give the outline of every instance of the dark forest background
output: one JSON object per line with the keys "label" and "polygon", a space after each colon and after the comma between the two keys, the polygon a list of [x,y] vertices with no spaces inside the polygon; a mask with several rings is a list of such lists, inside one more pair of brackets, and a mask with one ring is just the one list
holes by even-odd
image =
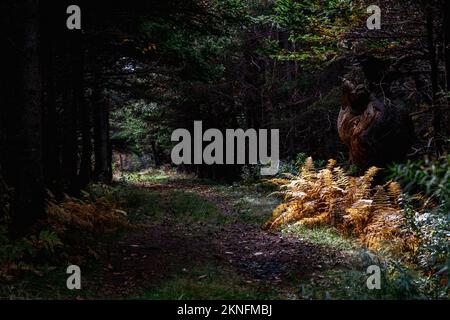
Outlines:
{"label": "dark forest background", "polygon": [[[450,4],[444,0],[423,1],[277,0],[217,0],[75,1],[82,11],[82,30],[68,30],[66,26],[68,1],[2,0],[0,4],[0,33],[4,63],[0,87],[0,218],[8,227],[8,237],[18,238],[44,226],[49,198],[62,202],[66,195],[79,198],[92,183],[113,184],[115,173],[170,166],[171,134],[177,127],[192,130],[194,120],[203,120],[203,128],[280,129],[281,172],[294,172],[298,164],[310,156],[322,167],[327,159],[334,159],[354,174],[359,174],[373,164],[395,172],[395,166],[407,163],[420,167],[425,156],[430,161],[443,161],[447,173],[450,120]],[[372,161],[358,163],[341,139],[337,122],[342,105],[360,103],[361,99],[377,99],[386,109],[377,132],[367,139],[371,147],[364,151]],[[200,177],[228,183],[244,180],[249,182],[258,180],[259,168],[246,166],[181,166],[177,168]],[[382,9],[382,30],[368,30],[366,7],[377,3]],[[348,92],[342,86],[346,79],[356,86]],[[449,187],[447,175],[439,188]],[[408,172],[404,185],[408,186]]]}
{"label": "dark forest background", "polygon": [[[82,31],[65,29],[67,2],[31,1],[2,1],[2,33],[5,57],[5,69],[2,75],[1,141],[1,177],[14,190],[13,215],[17,230],[25,229],[43,215],[46,188],[58,196],[65,192],[76,195],[92,181],[112,182],[113,153],[134,154],[156,166],[170,162],[170,134],[174,128],[191,128],[194,120],[203,120],[205,128],[279,128],[281,132],[281,153],[283,159],[293,159],[301,152],[319,159],[347,159],[346,150],[338,138],[336,121],[339,110],[342,78],[349,73],[361,73],[373,91],[383,95],[385,101],[416,116],[416,155],[442,153],[447,145],[448,129],[448,105],[445,93],[449,84],[450,53],[447,49],[448,31],[445,1],[380,3],[385,10],[382,31],[368,31],[363,24],[368,15],[355,4],[351,12],[347,1],[313,1],[303,4],[292,1],[281,1],[275,4],[270,1],[181,1],[114,4],[101,1],[78,3],[82,10]],[[234,179],[240,176],[241,167],[206,167],[190,168],[203,176]],[[323,10],[328,17],[306,18],[309,10]],[[334,23],[328,34],[319,30]]]}

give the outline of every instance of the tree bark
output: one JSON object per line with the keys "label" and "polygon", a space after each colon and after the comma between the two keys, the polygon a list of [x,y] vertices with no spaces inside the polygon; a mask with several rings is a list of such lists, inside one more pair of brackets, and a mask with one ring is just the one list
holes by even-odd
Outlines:
{"label": "tree bark", "polygon": [[[444,55],[446,75],[446,89],[448,97],[447,98],[447,104],[450,108],[450,5],[449,1],[444,1],[444,27],[443,25],[444,31]],[[450,134],[450,122],[446,126],[447,130],[446,135]],[[449,117],[448,121],[450,121]]]}
{"label": "tree bark", "polygon": [[433,25],[434,18],[433,7],[428,3],[426,10],[427,32],[427,36],[429,56],[429,62],[431,67],[431,71],[430,75],[432,88],[433,118],[434,142],[436,152],[438,156],[442,154],[443,150],[442,151],[441,130],[441,119],[442,115],[439,103],[438,104],[437,97],[439,92],[438,81],[438,63],[437,59],[435,42],[434,37],[434,23]]}
{"label": "tree bark", "polygon": [[97,83],[94,87],[92,99],[93,100],[94,136],[94,145],[95,163],[94,176],[97,181],[108,184],[112,182],[112,154],[110,141],[109,124],[109,107],[106,102],[106,100],[103,96]]}
{"label": "tree bark", "polygon": [[[65,79],[65,85],[63,95],[63,133],[62,164],[63,178],[66,190],[71,194],[77,196],[80,191],[80,185],[78,165],[79,165],[79,154],[78,129],[79,119],[84,116],[83,111],[84,105],[83,64],[83,50],[81,46],[81,32],[76,30],[65,30],[65,37],[66,44],[65,53],[67,57],[65,62],[69,70]],[[86,166],[88,164],[82,163]]]}
{"label": "tree bark", "polygon": [[54,8],[51,3],[43,3],[41,8],[42,38],[42,59],[43,81],[43,91],[44,95],[43,100],[43,164],[46,187],[50,190],[58,197],[62,196],[60,154],[58,146],[57,114],[56,101],[56,78],[55,73],[56,69],[55,62],[56,51],[55,30],[56,25],[54,15],[56,15]]}
{"label": "tree bark", "polygon": [[42,112],[41,79],[39,44],[39,0],[26,0],[20,4],[23,23],[18,46],[20,50],[20,86],[21,96],[17,97],[19,106],[18,119],[17,152],[16,156],[17,170],[13,186],[14,190],[12,226],[12,232],[17,235],[25,233],[38,219],[44,216],[44,181],[42,161]]}
{"label": "tree bark", "polygon": [[71,80],[67,79],[68,84],[63,93],[63,121],[62,119],[63,126],[62,130],[63,134],[62,157],[62,175],[65,191],[76,196],[79,190],[78,181],[78,156],[77,125],[77,106],[75,103],[73,85]]}
{"label": "tree bark", "polygon": [[91,118],[91,111],[85,97],[84,71],[85,65],[85,52],[83,44],[83,37],[82,33],[77,31],[75,36],[76,40],[75,42],[77,47],[76,52],[74,81],[74,98],[79,110],[79,115],[82,143],[81,158],[79,174],[79,179],[80,187],[84,188],[90,183],[92,176],[92,153]]}

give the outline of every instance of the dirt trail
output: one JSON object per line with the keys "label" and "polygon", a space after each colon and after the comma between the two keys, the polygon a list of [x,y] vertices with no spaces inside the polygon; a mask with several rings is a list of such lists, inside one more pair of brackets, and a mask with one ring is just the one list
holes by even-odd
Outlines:
{"label": "dirt trail", "polygon": [[[327,269],[345,265],[348,260],[341,251],[327,248],[292,237],[284,236],[280,233],[270,233],[263,230],[255,223],[238,221],[231,223],[217,226],[213,229],[206,225],[187,226],[169,216],[160,221],[147,225],[143,231],[127,235],[110,249],[110,254],[105,264],[105,273],[101,276],[106,290],[112,292],[118,297],[126,297],[132,295],[136,288],[151,289],[167,280],[175,272],[189,268],[194,264],[213,263],[219,267],[230,268],[251,283],[275,284],[281,291],[292,291],[294,284],[292,279],[306,279],[319,276]],[[140,186],[164,194],[171,190],[180,190],[192,192],[215,205],[224,216],[239,214],[222,194],[213,191],[206,185],[174,182],[160,185],[144,185]]]}

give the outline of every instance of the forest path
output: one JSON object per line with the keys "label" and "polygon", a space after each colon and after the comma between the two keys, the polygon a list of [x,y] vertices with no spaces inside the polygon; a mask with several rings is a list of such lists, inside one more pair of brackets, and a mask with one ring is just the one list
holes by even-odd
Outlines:
{"label": "forest path", "polygon": [[228,187],[206,184],[199,181],[179,180],[169,180],[162,183],[140,182],[133,185],[148,196],[152,202],[158,201],[151,209],[152,214],[146,212],[147,207],[141,208],[141,222],[143,226],[139,231],[128,233],[109,249],[109,254],[103,264],[107,266],[99,277],[103,284],[101,290],[117,298],[179,299],[276,298],[297,298],[302,284],[315,278],[322,279],[326,271],[349,266],[349,258],[346,251],[305,240],[297,236],[289,236],[280,232],[270,233],[261,229],[262,223],[269,218],[276,202],[262,194],[234,186]]}

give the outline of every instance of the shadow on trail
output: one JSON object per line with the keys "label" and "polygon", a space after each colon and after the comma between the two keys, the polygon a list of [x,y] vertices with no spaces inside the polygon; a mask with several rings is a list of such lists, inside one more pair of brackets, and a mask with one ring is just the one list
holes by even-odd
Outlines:
{"label": "shadow on trail", "polygon": [[[110,248],[104,282],[108,291],[114,291],[119,296],[129,296],[140,290],[154,289],[173,279],[179,272],[188,272],[203,265],[212,265],[216,268],[226,270],[239,276],[244,282],[273,286],[280,292],[292,292],[297,290],[296,282],[319,276],[328,269],[345,268],[349,260],[345,252],[278,233],[269,233],[262,230],[259,224],[249,221],[239,219],[239,214],[232,205],[233,201],[243,195],[238,193],[233,196],[218,192],[208,184],[172,180],[161,183],[140,184],[135,188],[142,188],[152,193],[156,192],[164,204],[160,206],[164,214],[158,217],[148,217],[142,230],[127,235]],[[216,207],[221,219],[208,219],[185,223],[182,215],[175,215],[170,205],[174,192],[188,192],[199,198],[198,203],[210,203]],[[190,214],[195,208],[188,207],[186,214]]]}

